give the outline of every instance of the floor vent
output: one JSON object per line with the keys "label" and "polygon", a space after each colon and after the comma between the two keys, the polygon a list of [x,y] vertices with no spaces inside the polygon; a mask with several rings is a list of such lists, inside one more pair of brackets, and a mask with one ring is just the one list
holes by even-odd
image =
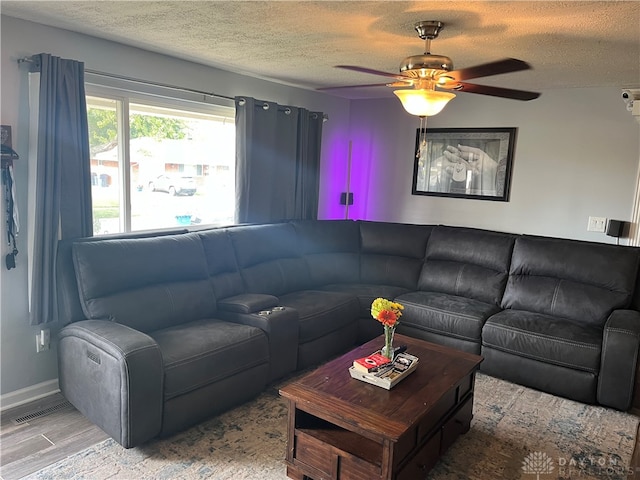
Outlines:
{"label": "floor vent", "polygon": [[63,409],[73,407],[67,400],[61,402],[48,407],[37,410],[13,419],[12,418],[12,422],[16,425],[20,425],[26,423],[31,420],[45,416]]}

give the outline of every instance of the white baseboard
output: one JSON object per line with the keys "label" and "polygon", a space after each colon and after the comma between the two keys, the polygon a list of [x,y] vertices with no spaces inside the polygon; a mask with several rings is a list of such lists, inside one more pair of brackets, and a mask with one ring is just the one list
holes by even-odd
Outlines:
{"label": "white baseboard", "polygon": [[60,391],[58,383],[58,379],[53,379],[5,394],[0,396],[0,411],[2,411],[25,404],[56,393]]}

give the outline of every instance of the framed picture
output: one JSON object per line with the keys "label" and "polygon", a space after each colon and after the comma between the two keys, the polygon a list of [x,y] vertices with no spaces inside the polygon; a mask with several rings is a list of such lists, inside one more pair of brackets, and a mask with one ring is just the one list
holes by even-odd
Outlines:
{"label": "framed picture", "polygon": [[516,134],[517,128],[472,128],[437,129],[417,129],[412,194],[433,196],[501,201],[508,201]]}

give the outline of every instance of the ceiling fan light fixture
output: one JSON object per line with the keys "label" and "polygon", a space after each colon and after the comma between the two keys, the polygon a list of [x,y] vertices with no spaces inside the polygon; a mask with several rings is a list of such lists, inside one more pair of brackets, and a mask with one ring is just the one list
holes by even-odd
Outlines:
{"label": "ceiling fan light fixture", "polygon": [[440,113],[449,101],[455,98],[455,94],[448,92],[444,92],[428,89],[400,89],[393,92],[400,100],[404,108],[409,114],[419,116],[432,116]]}

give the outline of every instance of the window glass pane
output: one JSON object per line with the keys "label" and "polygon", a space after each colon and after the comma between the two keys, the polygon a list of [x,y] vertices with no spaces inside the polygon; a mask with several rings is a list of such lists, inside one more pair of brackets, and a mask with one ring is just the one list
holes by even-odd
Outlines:
{"label": "window glass pane", "polygon": [[[90,141],[94,227],[94,235],[132,231],[196,225],[233,223],[235,195],[235,130],[233,109],[216,105],[203,105],[170,99],[156,100],[130,101],[126,92],[113,94],[113,98],[107,98],[95,91],[87,99]],[[130,143],[125,145],[127,135]]]}
{"label": "window glass pane", "polygon": [[235,127],[231,118],[183,110],[131,103],[130,108],[130,175],[133,188],[131,196],[131,230],[140,230],[204,224],[233,223],[235,192]]}
{"label": "window glass pane", "polygon": [[89,129],[93,215],[93,235],[121,232],[121,214],[120,167],[122,161],[118,146],[118,129],[117,114],[120,102],[116,100],[94,97],[87,97],[87,109]]}

